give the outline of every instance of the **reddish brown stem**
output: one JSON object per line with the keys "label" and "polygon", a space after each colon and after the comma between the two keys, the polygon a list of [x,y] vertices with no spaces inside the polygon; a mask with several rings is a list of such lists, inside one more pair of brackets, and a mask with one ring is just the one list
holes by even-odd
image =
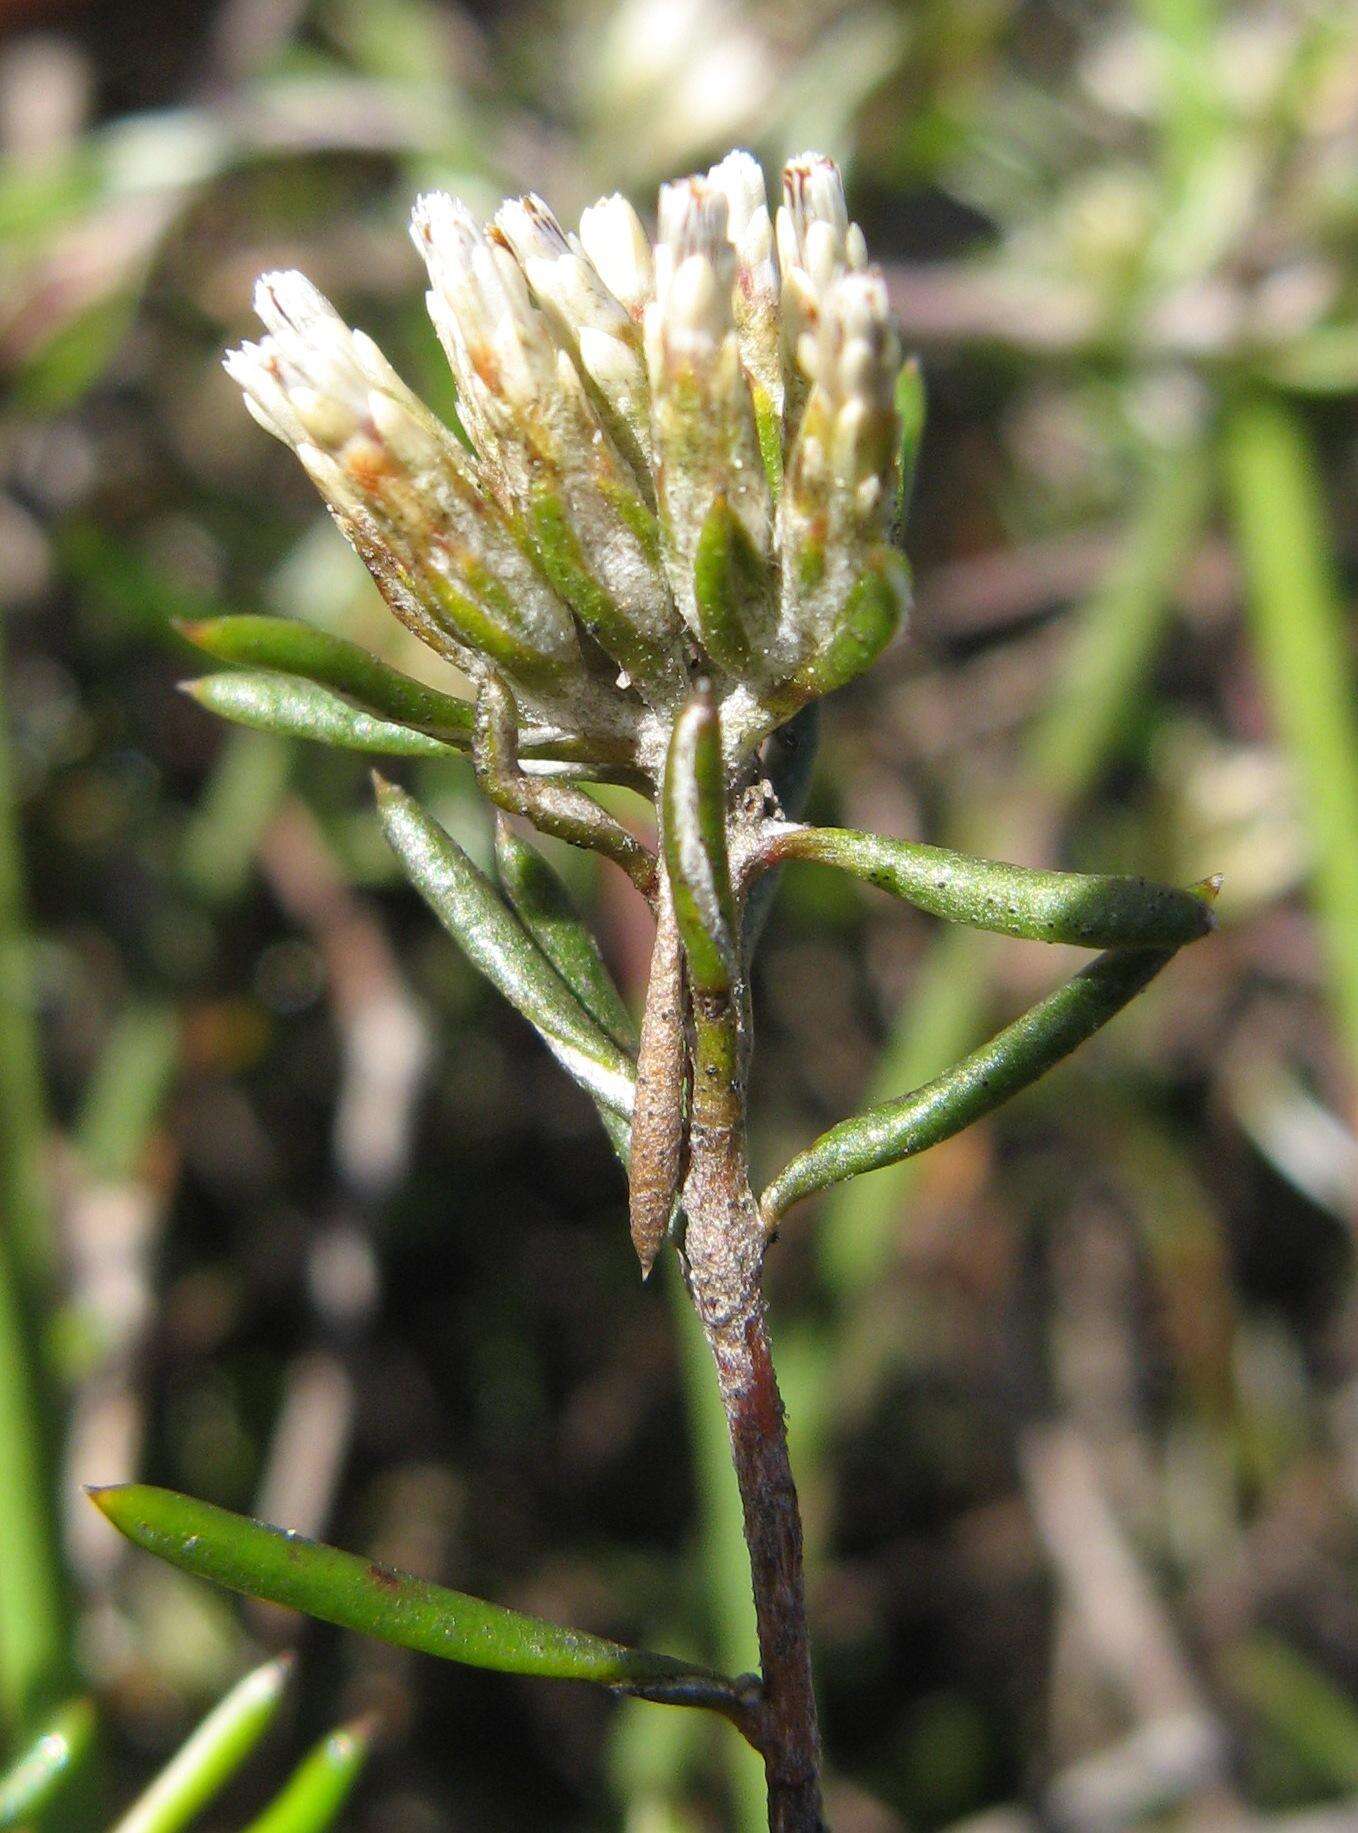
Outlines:
{"label": "reddish brown stem", "polygon": [[788,1453],[783,1408],[772,1361],[761,1284],[765,1240],[748,1176],[744,1124],[744,1082],[731,1004],[694,997],[694,1070],[689,1169],[683,1194],[687,1221],[685,1250],[692,1296],[714,1356],[741,1497],[751,1568],[763,1685],[747,1734],[765,1760],[771,1833],[817,1833],[823,1826],[820,1797],[820,1747],[805,1608],[801,1522]]}

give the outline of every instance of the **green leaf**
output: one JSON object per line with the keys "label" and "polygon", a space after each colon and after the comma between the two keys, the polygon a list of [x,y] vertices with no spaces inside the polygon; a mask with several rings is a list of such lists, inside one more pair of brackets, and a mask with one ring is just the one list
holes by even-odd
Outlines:
{"label": "green leaf", "polygon": [[67,1703],[50,1721],[0,1778],[0,1833],[23,1824],[40,1814],[83,1758],[93,1742],[96,1721],[92,1702],[82,1699]]}
{"label": "green leaf", "polygon": [[[216,1795],[251,1753],[277,1714],[293,1660],[285,1655],[257,1668],[241,1680],[197,1728],[158,1777],[116,1825],[112,1833],[177,1833]],[[104,1506],[104,1499],[143,1493],[130,1486],[125,1490],[88,1491],[118,1526],[113,1509]]]}
{"label": "green leaf", "polygon": [[748,673],[753,655],[750,632],[758,627],[769,596],[769,572],[739,516],[733,511],[724,495],[717,496],[700,531],[694,558],[694,591],[699,633],[705,650],[721,668],[738,677]]}
{"label": "green leaf", "polygon": [[496,827],[496,861],[501,884],[520,922],[587,1012],[624,1051],[635,1052],[638,1040],[637,1027],[593,937],[573,905],[565,885],[540,852],[501,818]]}
{"label": "green leaf", "polygon": [[218,673],[184,683],[182,690],[209,710],[238,724],[283,736],[307,738],[334,747],[374,754],[413,757],[461,756],[466,748],[362,711],[326,688],[301,677],[261,671]]}
{"label": "green leaf", "polygon": [[415,726],[464,749],[470,742],[473,718],[471,704],[405,676],[354,643],[290,618],[255,615],[239,615],[177,623],[176,627],[188,641],[220,661],[299,676],[343,694],[372,713],[405,726]]}
{"label": "green leaf", "polygon": [[942,919],[1015,937],[1094,948],[1145,947],[1177,948],[1206,934],[1215,926],[1211,908],[1200,894],[1133,876],[1075,874],[1027,868],[927,845],[854,830],[795,827],[778,832],[769,850],[775,860],[800,859],[837,867]]}
{"label": "green leaf", "polygon": [[824,647],[799,669],[791,685],[802,698],[822,697],[841,687],[867,669],[895,634],[910,599],[910,571],[902,554],[884,546],[874,551],[845,601],[834,630]]}
{"label": "green leaf", "polygon": [[185,1571],[243,1593],[400,1646],[478,1668],[541,1677],[583,1680],[671,1703],[736,1709],[742,1696],[736,1685],[696,1665],[526,1616],[190,1498],[146,1485],[119,1485],[88,1492],[110,1521],[137,1545]]}
{"label": "green leaf", "polygon": [[532,534],[541,564],[552,585],[601,644],[637,684],[666,692],[674,686],[678,673],[676,657],[638,628],[593,574],[560,498],[545,486],[536,493],[530,510]]}
{"label": "green leaf", "polygon": [[481,873],[445,831],[403,790],[378,778],[378,809],[385,833],[412,882],[476,968],[533,1024],[562,1065],[598,1102],[625,1118],[631,1114],[635,1070],[628,1057],[584,1010],[574,994]]}
{"label": "green leaf", "polygon": [[1038,1079],[1115,1016],[1172,959],[1175,949],[1120,950],[1104,954],[955,1067],[920,1088],[833,1127],[790,1162],[765,1191],[760,1206],[770,1231],[793,1203],[816,1191],[920,1153],[965,1129]]}
{"label": "green leaf", "polygon": [[323,1833],[334,1824],[347,1800],[370,1753],[371,1722],[365,1721],[336,1729],[318,1744],[291,1776],[281,1792],[247,1828],[244,1833]]}
{"label": "green leaf", "polygon": [[702,994],[728,994],[736,972],[735,921],[726,838],[726,793],[719,718],[710,687],[700,686],[675,720],[665,766],[662,817],[664,849],[674,897],[675,912],[695,992]]}

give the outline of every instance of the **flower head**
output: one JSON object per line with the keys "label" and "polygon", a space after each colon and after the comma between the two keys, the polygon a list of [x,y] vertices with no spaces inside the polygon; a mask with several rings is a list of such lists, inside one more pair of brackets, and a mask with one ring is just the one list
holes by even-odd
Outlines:
{"label": "flower head", "polygon": [[419,199],[411,231],[429,274],[428,308],[456,380],[461,439],[412,395],[367,336],[350,328],[301,274],[265,275],[255,297],[266,335],[226,358],[257,420],[293,448],[400,619],[473,678],[507,685],[526,719],[582,736],[607,732],[612,759],[622,734],[641,772],[652,775],[670,726],[696,677],[713,679],[732,751],[745,756],[801,705],[867,664],[897,624],[906,599],[904,564],[888,545],[899,433],[893,395],[901,357],[883,286],[848,215],[838,168],[817,154],[790,161],[775,217],[754,158],[735,151],[708,172],[662,187],[654,244],[630,204],[614,195],[585,210],[574,234],[534,195],[507,202],[487,225],[443,193]]}

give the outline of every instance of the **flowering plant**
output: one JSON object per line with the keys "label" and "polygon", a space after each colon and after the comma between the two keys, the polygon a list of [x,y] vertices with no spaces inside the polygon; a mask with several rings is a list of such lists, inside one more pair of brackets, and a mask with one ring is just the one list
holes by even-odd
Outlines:
{"label": "flowering plant", "polygon": [[[191,627],[193,641],[234,668],[193,685],[205,705],[242,722],[396,757],[467,753],[498,818],[500,893],[410,795],[379,779],[380,818],[407,873],[470,958],[529,1020],[593,1100],[629,1174],[631,1237],[645,1275],[672,1239],[714,1357],[742,1499],[759,1633],[761,1674],[733,1678],[556,1628],[153,1490],[99,1491],[100,1506],[134,1539],[193,1571],[364,1630],[472,1664],[579,1678],[728,1715],[765,1759],[772,1827],[820,1825],[819,1745],[803,1596],[801,1531],[765,1317],[762,1264],[785,1211],[800,1197],[936,1144],[1032,1081],[1121,1009],[1182,946],[1208,930],[1214,883],[1188,889],[1007,866],[885,836],[806,826],[797,817],[813,754],[815,703],[866,669],[901,624],[909,577],[897,545],[923,416],[919,376],[902,358],[882,275],[870,267],[833,162],[812,154],[789,162],[775,218],[756,161],[736,151],[707,173],[662,188],[656,242],[621,196],[600,201],[569,234],[536,196],[507,203],[487,226],[446,195],[419,200],[412,233],[430,274],[429,310],[456,380],[458,428],[446,427],[410,392],[375,346],[297,273],[266,275],[255,298],[267,335],[226,359],[256,419],[294,449],[398,619],[463,675],[471,697],[424,686],[350,644],[285,619],[231,618]],[[745,1147],[750,963],[775,866],[794,857],[835,865],[952,922],[1105,950],[1092,965],[943,1077],[834,1128],[795,1157],[756,1200]],[[639,1029],[547,864],[507,817],[613,860],[650,904],[657,923],[652,968]],[[639,839],[583,786],[629,784],[655,803],[658,844]]]}

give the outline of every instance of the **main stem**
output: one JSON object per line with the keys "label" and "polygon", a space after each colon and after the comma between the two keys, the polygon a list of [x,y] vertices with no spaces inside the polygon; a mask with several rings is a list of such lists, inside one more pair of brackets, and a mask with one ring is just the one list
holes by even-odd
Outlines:
{"label": "main stem", "polygon": [[783,1408],[772,1360],[762,1289],[764,1235],[749,1179],[745,1127],[745,1091],[736,998],[695,994],[689,1164],[683,1196],[687,1222],[684,1251],[692,1296],[714,1358],[740,1493],[751,1569],[763,1682],[761,1700],[749,1733],[766,1763],[770,1833],[817,1833],[822,1828],[819,1736],[805,1608],[801,1519],[789,1458]]}

